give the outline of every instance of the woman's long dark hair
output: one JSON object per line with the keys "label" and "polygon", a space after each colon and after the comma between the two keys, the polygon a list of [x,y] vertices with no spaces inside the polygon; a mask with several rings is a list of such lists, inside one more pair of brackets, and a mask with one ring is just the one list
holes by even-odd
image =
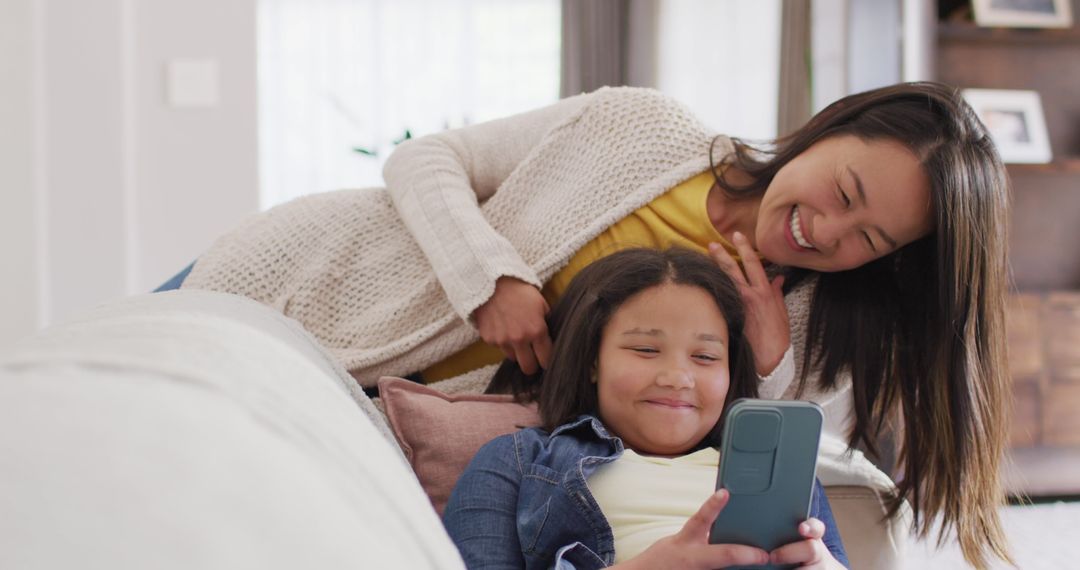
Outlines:
{"label": "woman's long dark hair", "polygon": [[[741,298],[734,283],[715,262],[705,255],[681,248],[662,250],[635,248],[620,251],[592,263],[576,275],[548,315],[548,327],[553,340],[553,350],[549,368],[533,375],[525,375],[514,361],[507,360],[502,363],[488,389],[488,393],[512,392],[520,401],[537,400],[543,427],[549,430],[573,420],[582,414],[596,414],[599,408],[596,385],[592,380],[600,348],[602,333],[614,312],[633,296],[649,288],[667,283],[698,287],[710,295],[725,318],[728,330],[729,384],[727,400],[757,396],[757,380],[751,348],[743,333],[745,318]],[[721,419],[704,444],[719,444]]]}
{"label": "woman's long dark hair", "polygon": [[[932,234],[884,257],[850,271],[818,274],[802,362],[799,390],[805,389],[810,372],[818,373],[821,388],[834,388],[842,371],[851,374],[855,417],[848,444],[877,452],[875,443],[885,427],[895,423],[900,433],[899,459],[904,469],[889,515],[897,513],[906,498],[913,508],[915,529],[925,538],[938,515],[943,520],[938,539],[954,527],[966,559],[977,568],[986,567],[986,552],[1010,560],[997,509],[1005,501],[999,471],[1009,432],[1010,401],[1003,309],[1008,286],[1007,243],[1009,185],[1006,173],[987,131],[956,89],[937,83],[922,82],[897,85],[848,96],[827,107],[796,132],[777,141],[771,149],[760,150],[736,138],[734,152],[720,161],[750,175],[752,182],[742,187],[726,181],[723,168],[712,167],[718,184],[733,199],[760,197],[784,165],[819,141],[837,135],[854,135],[867,142],[886,140],[902,143],[917,157],[930,181],[934,222]],[[808,275],[805,270],[791,270],[789,285]]]}

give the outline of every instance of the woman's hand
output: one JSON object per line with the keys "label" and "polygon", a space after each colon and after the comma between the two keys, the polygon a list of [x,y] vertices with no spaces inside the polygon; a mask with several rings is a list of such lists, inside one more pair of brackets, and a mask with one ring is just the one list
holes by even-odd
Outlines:
{"label": "woman's hand", "polygon": [[768,376],[780,363],[790,344],[790,327],[782,290],[784,276],[778,276],[770,283],[760,260],[746,238],[740,232],[735,232],[733,242],[742,260],[742,268],[720,244],[712,243],[709,248],[714,260],[735,282],[742,296],[746,309],[746,319],[745,334],[753,350],[756,371],[759,376]]}
{"label": "woman's hand", "polygon": [[802,568],[818,570],[847,570],[844,566],[834,558],[822,540],[825,533],[825,524],[815,518],[810,518],[799,525],[799,534],[803,536],[805,540],[787,544],[772,551],[769,555],[769,562],[776,565],[787,564],[799,564],[798,568]]}
{"label": "woman's hand", "polygon": [[761,549],[749,546],[732,544],[710,544],[708,540],[710,529],[715,519],[727,503],[730,495],[727,490],[719,490],[707,499],[700,509],[687,521],[679,532],[658,541],[642,553],[627,561],[612,567],[625,570],[642,569],[694,569],[709,570],[739,565],[761,565],[768,562],[768,554]]}
{"label": "woman's hand", "polygon": [[550,308],[541,293],[532,285],[511,277],[500,277],[496,283],[495,291],[491,298],[473,312],[473,319],[484,342],[499,347],[508,358],[516,361],[523,372],[530,375],[548,366],[551,352],[551,343],[545,317]]}

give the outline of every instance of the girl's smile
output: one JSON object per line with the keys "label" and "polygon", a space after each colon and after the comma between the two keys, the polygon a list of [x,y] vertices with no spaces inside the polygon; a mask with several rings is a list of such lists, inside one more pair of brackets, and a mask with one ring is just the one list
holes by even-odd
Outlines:
{"label": "girl's smile", "polygon": [[675,410],[689,410],[697,408],[692,404],[682,400],[667,398],[653,398],[646,400],[646,402],[663,408],[667,408]]}

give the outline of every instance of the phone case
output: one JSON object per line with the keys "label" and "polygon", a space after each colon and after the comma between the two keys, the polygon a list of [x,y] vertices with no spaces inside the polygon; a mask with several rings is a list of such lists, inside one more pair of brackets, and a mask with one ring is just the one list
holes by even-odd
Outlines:
{"label": "phone case", "polygon": [[[808,517],[816,474],[816,462],[823,416],[821,408],[812,402],[739,399],[729,408],[724,427],[716,488],[726,488],[730,494],[729,502],[713,524],[709,542],[752,545],[770,551],[780,546],[802,539],[797,530],[798,525]],[[791,568],[787,566],[765,565],[745,568]]]}

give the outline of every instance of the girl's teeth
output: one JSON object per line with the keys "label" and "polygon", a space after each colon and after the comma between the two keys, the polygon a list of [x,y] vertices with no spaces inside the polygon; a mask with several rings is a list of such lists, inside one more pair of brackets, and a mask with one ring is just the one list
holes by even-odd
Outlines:
{"label": "girl's teeth", "polygon": [[790,220],[790,228],[796,243],[802,247],[810,249],[814,249],[813,245],[808,241],[804,237],[801,230],[801,224],[798,215],[798,208],[796,205],[792,210],[792,214]]}

